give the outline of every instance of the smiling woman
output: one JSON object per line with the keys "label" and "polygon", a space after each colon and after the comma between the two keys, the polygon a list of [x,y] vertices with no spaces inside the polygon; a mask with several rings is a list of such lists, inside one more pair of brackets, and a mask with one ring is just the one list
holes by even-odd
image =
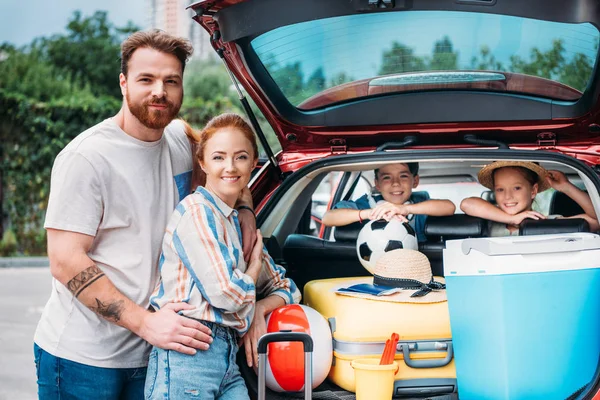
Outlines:
{"label": "smiling woman", "polygon": [[160,259],[161,283],[151,298],[151,305],[158,311],[174,302],[184,301],[194,307],[180,312],[186,317],[200,321],[211,329],[213,340],[208,350],[195,353],[191,356],[181,355],[156,347],[151,352],[146,383],[147,398],[184,398],[189,391],[201,390],[211,398],[248,399],[248,393],[235,361],[242,336],[249,365],[257,361],[257,341],[266,331],[265,316],[277,307],[298,302],[301,296],[293,281],[285,277],[285,269],[275,264],[263,246],[262,238],[259,232],[247,264],[244,259],[241,232],[237,211],[233,208],[240,193],[250,180],[251,173],[258,161],[257,143],[251,128],[239,115],[225,114],[212,119],[200,134],[196,158],[206,175],[206,188],[200,187],[178,204],[167,226]]}
{"label": "smiling woman", "polygon": [[200,165],[206,176],[206,187],[214,193],[231,207],[233,207],[242,189],[248,184],[251,174],[258,162],[258,150],[256,140],[253,132],[247,123],[240,117],[234,114],[225,114],[211,120],[202,132],[198,146],[196,156]]}

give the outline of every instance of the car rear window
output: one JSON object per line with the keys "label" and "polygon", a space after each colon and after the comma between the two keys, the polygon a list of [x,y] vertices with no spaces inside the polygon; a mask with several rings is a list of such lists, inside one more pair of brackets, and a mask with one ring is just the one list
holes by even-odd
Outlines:
{"label": "car rear window", "polygon": [[482,13],[430,11],[404,11],[336,17],[300,23],[279,28],[256,37],[251,45],[268,72],[290,103],[300,109],[313,109],[342,101],[391,93],[433,90],[482,90],[525,94],[567,101],[576,101],[590,84],[598,53],[599,33],[597,28],[590,23],[570,24]]}

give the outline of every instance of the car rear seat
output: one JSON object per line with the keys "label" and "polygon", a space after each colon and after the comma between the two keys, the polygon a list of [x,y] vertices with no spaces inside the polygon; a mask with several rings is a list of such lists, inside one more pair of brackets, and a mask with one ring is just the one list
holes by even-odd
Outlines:
{"label": "car rear seat", "polygon": [[[369,274],[361,265],[356,252],[356,241],[360,230],[364,224],[357,223],[335,228],[334,233],[335,241],[324,240],[316,237],[302,234],[292,234],[287,237],[283,247],[283,256],[289,276],[293,278],[297,286],[302,290],[305,284],[310,280],[343,277],[364,276]],[[485,236],[487,226],[484,220],[462,214],[456,214],[451,216],[439,217],[428,217],[425,227],[425,234],[428,238],[427,242],[419,244],[419,250],[429,257],[433,274],[437,276],[443,276],[442,253],[445,246],[445,240],[478,237]]]}
{"label": "car rear seat", "polygon": [[554,192],[550,201],[549,214],[556,214],[561,215],[565,217],[569,217],[575,215],[583,214],[584,212],[582,208],[572,199],[568,196],[561,192],[558,191]]}
{"label": "car rear seat", "polygon": [[537,220],[527,219],[522,222],[519,229],[519,235],[523,236],[530,235],[540,235],[566,233],[590,232],[590,228],[588,223],[585,219],[579,218],[575,218],[571,219],[553,219]]}
{"label": "car rear seat", "polygon": [[483,219],[463,214],[453,214],[455,215],[437,217],[429,216],[426,221],[425,228],[425,234],[427,238],[427,242],[419,244],[420,251],[427,255],[431,265],[432,271],[435,276],[443,276],[443,252],[446,240],[482,237],[487,235],[487,222]]}
{"label": "car rear seat", "polygon": [[496,204],[495,194],[494,192],[490,190],[487,190],[481,193],[481,198],[486,201],[492,204]]}
{"label": "car rear seat", "polygon": [[292,234],[287,237],[283,247],[283,257],[286,263],[288,275],[293,278],[300,291],[309,280],[344,277],[361,276],[369,275],[361,264],[356,253],[356,242],[359,232],[363,225],[357,222],[343,227],[337,227],[334,231],[335,241],[324,240],[316,237],[302,234]]}

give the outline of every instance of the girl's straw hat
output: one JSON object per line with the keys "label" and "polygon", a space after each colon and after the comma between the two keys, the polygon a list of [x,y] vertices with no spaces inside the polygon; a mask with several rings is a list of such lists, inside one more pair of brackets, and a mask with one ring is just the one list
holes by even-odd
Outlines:
{"label": "girl's straw hat", "polygon": [[390,289],[399,289],[394,294],[376,296],[371,294],[354,292],[345,292],[341,294],[353,297],[365,298],[373,300],[403,303],[437,303],[447,301],[446,292],[444,283],[434,281],[430,264],[426,256],[419,251],[408,249],[397,249],[385,253],[378,259],[373,270],[373,285]]}
{"label": "girl's straw hat", "polygon": [[386,253],[380,257],[377,261],[373,271],[374,278],[373,282],[375,285],[406,289],[393,295],[396,302],[417,303],[432,303],[445,301],[447,300],[445,288],[445,284],[434,281],[429,260],[424,254],[418,251],[409,249],[398,249]]}
{"label": "girl's straw hat", "polygon": [[536,183],[538,184],[538,193],[544,191],[550,187],[547,181],[547,171],[536,163],[524,161],[496,161],[487,165],[480,170],[478,174],[478,179],[480,184],[494,191],[494,185],[493,172],[497,169],[505,167],[522,167],[530,170],[536,174],[538,178]]}

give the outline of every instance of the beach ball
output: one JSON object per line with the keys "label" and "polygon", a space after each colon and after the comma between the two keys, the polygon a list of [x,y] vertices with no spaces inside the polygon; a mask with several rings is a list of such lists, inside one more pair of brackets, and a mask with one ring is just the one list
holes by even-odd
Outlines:
{"label": "beach ball", "polygon": [[[315,310],[307,306],[295,304],[281,307],[275,310],[267,316],[266,324],[268,333],[286,330],[294,332],[303,332],[309,334],[313,341],[312,368],[312,388],[316,387],[324,381],[328,374],[332,364],[332,334],[327,320]],[[268,344],[266,374],[266,385],[272,390],[278,392],[288,391],[293,392],[304,390],[304,350],[302,342],[277,342]]]}

